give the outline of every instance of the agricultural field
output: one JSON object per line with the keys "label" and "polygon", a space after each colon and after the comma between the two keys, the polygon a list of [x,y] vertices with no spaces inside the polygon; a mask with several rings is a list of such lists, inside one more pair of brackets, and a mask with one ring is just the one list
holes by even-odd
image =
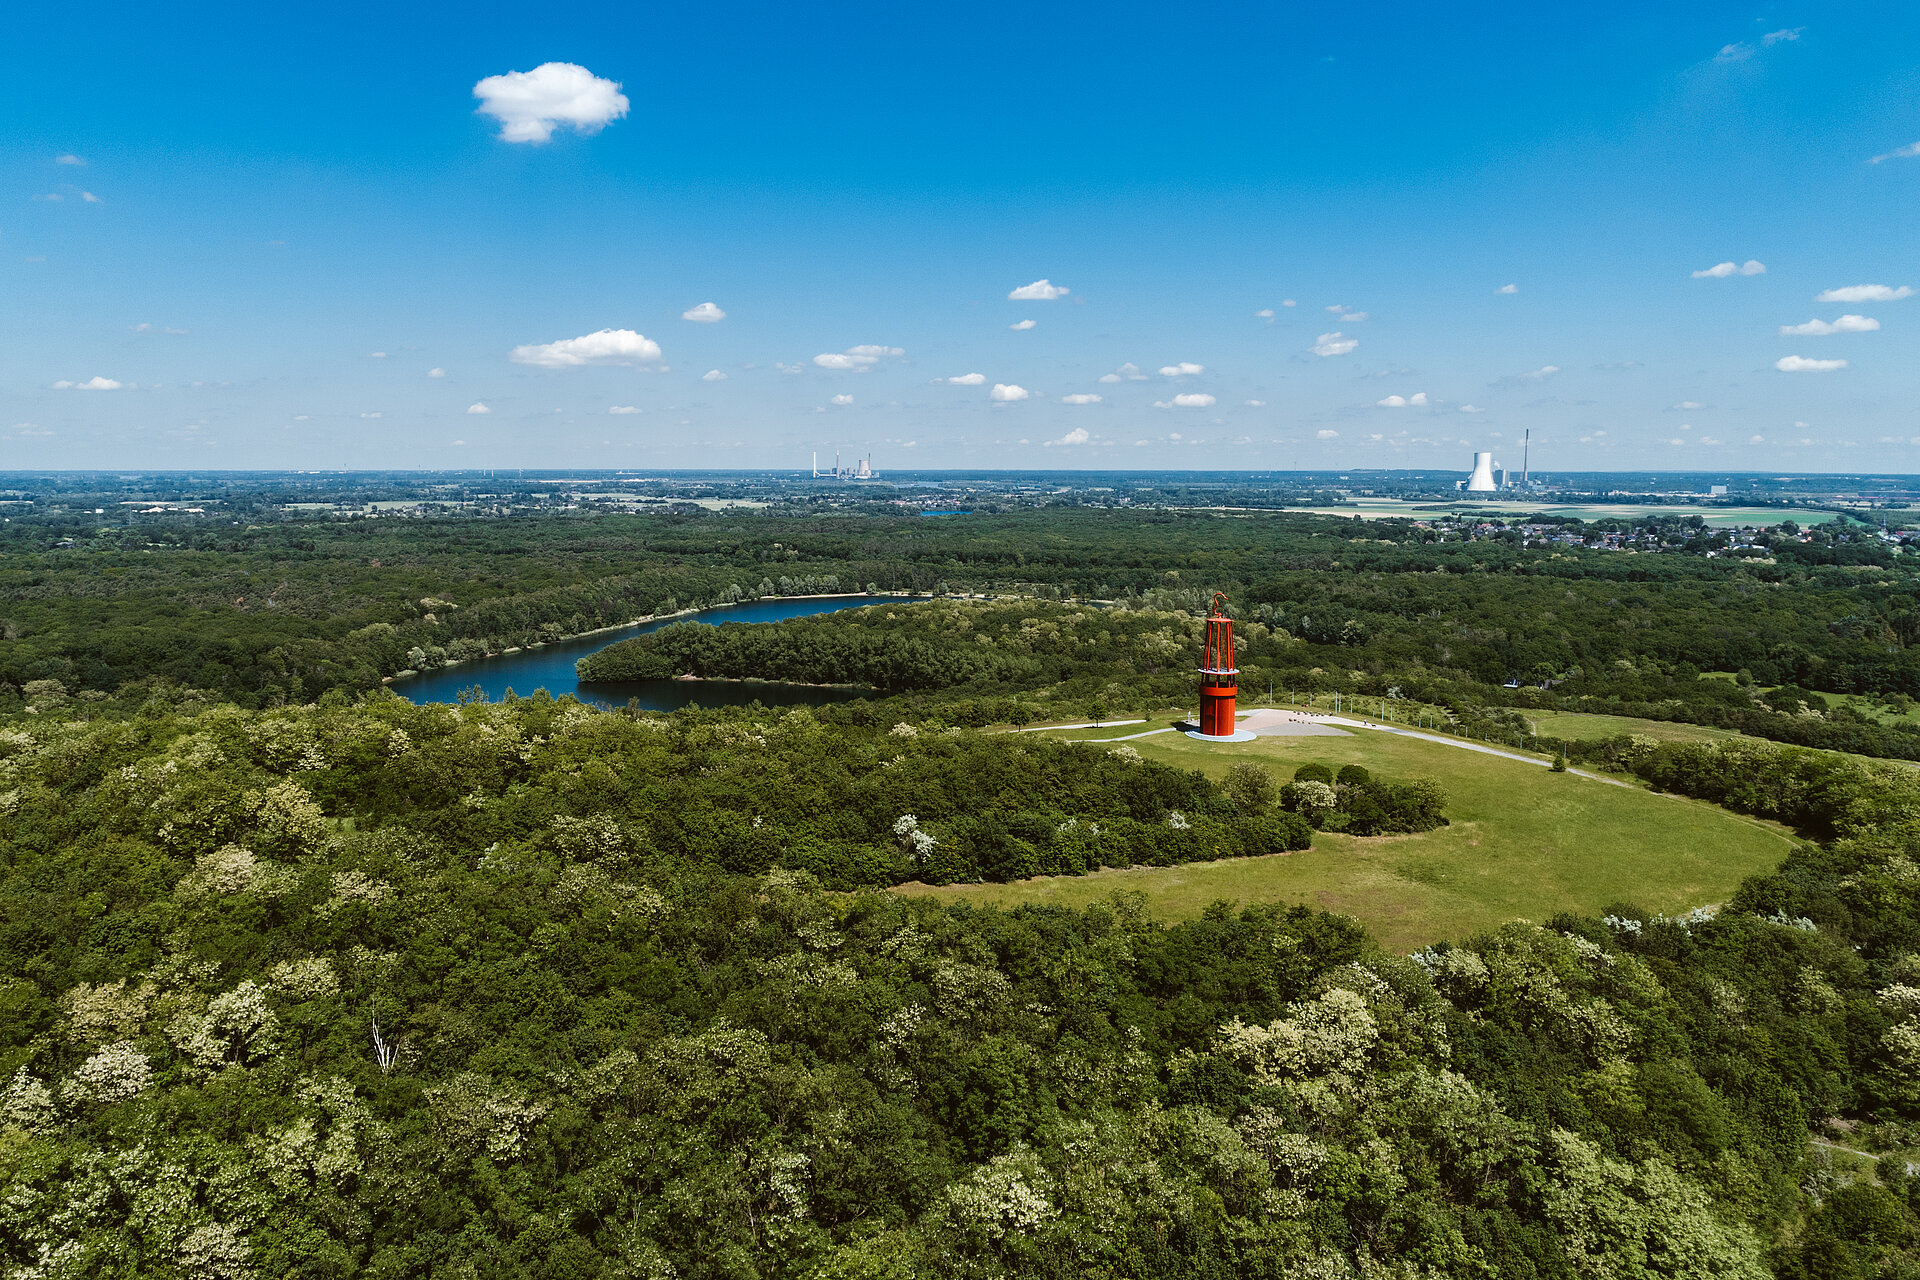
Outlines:
{"label": "agricultural field", "polygon": [[1735,740],[1745,736],[1735,731],[1708,726],[1631,717],[1552,711],[1529,711],[1524,714],[1540,735],[1575,740],[1600,740],[1625,734],[1647,736],[1663,742],[1694,742]]}
{"label": "agricultural field", "polygon": [[[1192,918],[1214,901],[1301,903],[1354,916],[1388,947],[1406,952],[1442,938],[1460,938],[1515,918],[1543,921],[1557,911],[1595,912],[1619,900],[1671,914],[1722,901],[1746,877],[1773,869],[1795,843],[1786,829],[1697,801],[1652,793],[1632,784],[1581,776],[1442,744],[1361,730],[1338,736],[1266,737],[1244,744],[1200,744],[1173,732],[1133,738],[1125,743],[1150,758],[1219,777],[1239,759],[1259,760],[1282,782],[1302,763],[1359,764],[1388,779],[1432,778],[1447,792],[1450,826],[1422,834],[1367,838],[1320,832],[1310,852],[1171,867],[1104,871],[1086,876],[898,890],[985,905],[1041,903],[1081,907],[1120,891],[1139,891],[1161,918]],[[1159,725],[1115,726],[1108,734],[1058,730],[1060,737],[1120,737]]]}

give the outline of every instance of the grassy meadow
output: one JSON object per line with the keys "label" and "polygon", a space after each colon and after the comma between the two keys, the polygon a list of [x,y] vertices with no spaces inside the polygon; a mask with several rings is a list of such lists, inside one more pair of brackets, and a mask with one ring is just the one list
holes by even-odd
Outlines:
{"label": "grassy meadow", "polygon": [[[1786,830],[1705,804],[1445,745],[1369,731],[1349,731],[1343,736],[1265,737],[1243,744],[1201,744],[1172,732],[1128,741],[1144,756],[1218,777],[1242,758],[1265,763],[1282,782],[1302,763],[1360,764],[1391,780],[1435,779],[1449,795],[1451,826],[1415,835],[1363,838],[1321,832],[1309,852],[1172,867],[1110,870],[1081,877],[1044,877],[1010,884],[906,885],[899,890],[982,904],[1054,903],[1079,907],[1119,890],[1141,891],[1161,918],[1192,917],[1214,900],[1299,902],[1355,916],[1388,946],[1404,951],[1518,918],[1540,921],[1561,910],[1592,912],[1619,900],[1670,913],[1722,901],[1745,876],[1774,868],[1792,845]],[[1113,737],[1162,726],[1163,722],[1113,728]],[[1066,739],[1109,735],[1072,730],[1057,733]]]}

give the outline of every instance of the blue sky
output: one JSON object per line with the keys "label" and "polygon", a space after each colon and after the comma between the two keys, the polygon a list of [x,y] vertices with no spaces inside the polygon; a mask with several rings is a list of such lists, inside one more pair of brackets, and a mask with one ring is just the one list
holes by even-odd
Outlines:
{"label": "blue sky", "polygon": [[1920,273],[1920,153],[1920,73],[1920,7],[1891,3],[1480,5],[691,5],[532,12],[518,6],[40,6],[10,15],[0,108],[0,467],[795,467],[837,448],[887,467],[1459,467],[1532,429],[1536,469],[1919,470]]}

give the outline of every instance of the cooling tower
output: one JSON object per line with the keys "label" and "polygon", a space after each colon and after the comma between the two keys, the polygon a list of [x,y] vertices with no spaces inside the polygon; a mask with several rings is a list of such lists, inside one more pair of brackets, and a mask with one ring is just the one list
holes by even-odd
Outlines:
{"label": "cooling tower", "polygon": [[1493,453],[1489,452],[1475,452],[1472,475],[1467,483],[1466,488],[1468,492],[1495,492],[1497,488],[1492,472]]}

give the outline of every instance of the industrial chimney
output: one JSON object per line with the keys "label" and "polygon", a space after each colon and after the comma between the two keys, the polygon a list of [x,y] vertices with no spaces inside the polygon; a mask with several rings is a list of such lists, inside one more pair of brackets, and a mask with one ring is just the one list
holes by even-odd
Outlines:
{"label": "industrial chimney", "polygon": [[1489,452],[1475,452],[1473,470],[1466,486],[1467,492],[1496,492],[1497,487],[1493,474],[1493,454]]}

